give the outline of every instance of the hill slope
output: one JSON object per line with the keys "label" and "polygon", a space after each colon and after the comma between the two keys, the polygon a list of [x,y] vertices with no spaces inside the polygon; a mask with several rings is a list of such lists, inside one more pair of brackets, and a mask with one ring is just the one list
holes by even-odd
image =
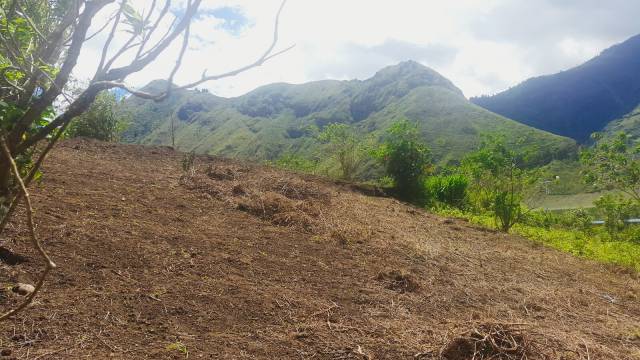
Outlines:
{"label": "hill slope", "polygon": [[632,111],[619,119],[613,121],[608,124],[603,131],[605,134],[605,136],[611,136],[616,134],[620,132],[624,132],[629,135],[634,142],[640,142],[640,105]]}
{"label": "hill slope", "polygon": [[541,129],[557,134],[570,137],[582,142],[587,141],[591,133],[602,130],[610,121],[622,117],[640,104],[640,34],[604,51],[600,55],[580,66],[552,75],[533,78],[494,96],[474,98],[471,101],[489,110],[536,128]]}
{"label": "hill slope", "polygon": [[[352,186],[212,157],[198,157],[194,177],[181,177],[180,161],[184,155],[167,149],[74,140],[60,144],[47,161],[44,180],[33,192],[39,235],[59,266],[30,310],[12,321],[0,323],[0,348],[19,358],[103,358],[130,359],[185,358],[184,350],[193,358],[240,359],[437,359],[440,352],[449,360],[469,359],[473,343],[461,335],[471,330],[505,329],[506,340],[516,342],[518,350],[528,341],[529,359],[638,359],[640,355],[640,285],[637,275],[622,272],[535,245],[523,239],[482,230],[458,220],[445,220],[391,199],[365,196]],[[3,246],[26,257],[28,261],[14,266],[1,261],[2,290],[15,281],[32,282],[41,265],[29,247],[23,220],[12,223]],[[0,305],[5,309],[18,300],[5,289],[1,292]]]}
{"label": "hill slope", "polygon": [[[204,153],[263,160],[274,159],[287,152],[309,155],[317,152],[318,145],[314,138],[318,129],[335,122],[353,124],[363,133],[379,135],[395,120],[408,119],[419,123],[424,136],[438,161],[445,162],[458,159],[465,153],[477,147],[481,132],[501,131],[520,146],[538,149],[541,163],[553,158],[562,158],[575,151],[575,145],[571,140],[533,129],[492,113],[470,103],[451,82],[436,72],[415,62],[410,61],[383,69],[370,79],[363,81],[320,81],[300,85],[274,84],[262,87],[238,98],[226,99],[195,91],[180,91],[163,103],[157,104],[134,98],[127,100],[127,107],[134,115],[134,122],[124,136],[126,141],[145,144],[170,144],[171,117],[175,118],[176,144],[182,150],[194,150]],[[152,89],[165,84],[156,82],[149,85]]]}

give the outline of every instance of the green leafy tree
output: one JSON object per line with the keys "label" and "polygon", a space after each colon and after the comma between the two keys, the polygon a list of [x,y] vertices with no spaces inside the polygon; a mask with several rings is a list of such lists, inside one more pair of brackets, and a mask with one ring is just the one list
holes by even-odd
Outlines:
{"label": "green leafy tree", "polygon": [[317,138],[327,145],[328,151],[338,164],[340,172],[340,178],[348,180],[353,180],[364,163],[366,159],[366,153],[365,143],[352,127],[346,124],[332,123],[324,128]]}
{"label": "green leafy tree", "polygon": [[604,139],[601,134],[597,133],[591,136],[596,142],[592,148],[585,150],[581,153],[581,161],[585,168],[584,173],[586,182],[602,189],[610,189],[617,190],[626,194],[633,199],[636,203],[640,203],[640,147],[636,146],[632,146],[628,135],[623,132],[619,132],[615,137]]}
{"label": "green leafy tree", "polygon": [[623,196],[610,194],[606,194],[594,202],[598,213],[604,217],[605,224],[604,225],[607,232],[612,239],[617,240],[620,238],[620,233],[626,229],[626,225],[625,220],[637,215],[638,211],[638,203],[632,199],[624,198]]}
{"label": "green leafy tree", "polygon": [[383,162],[387,176],[393,179],[395,191],[400,198],[407,201],[423,204],[426,200],[426,196],[424,188],[424,182],[425,176],[429,173],[431,166],[431,155],[430,151],[420,138],[417,125],[405,120],[393,123],[388,129],[382,146],[375,151],[375,156]]}
{"label": "green leafy tree", "polygon": [[124,114],[119,114],[117,110],[118,102],[114,93],[106,91],[102,91],[96,98],[88,110],[77,118],[71,123],[67,132],[68,136],[73,137],[78,137],[80,136],[93,138],[104,141],[118,141],[123,130],[124,131],[129,122]]}
{"label": "green leafy tree", "polygon": [[522,203],[525,197],[525,192],[530,181],[530,175],[520,167],[519,161],[522,157],[505,144],[503,136],[487,136],[482,140],[479,150],[468,155],[462,160],[464,170],[472,181],[471,188],[473,204],[477,210],[488,210],[493,213],[497,225],[500,230],[507,232],[517,223],[522,220],[524,209]]}

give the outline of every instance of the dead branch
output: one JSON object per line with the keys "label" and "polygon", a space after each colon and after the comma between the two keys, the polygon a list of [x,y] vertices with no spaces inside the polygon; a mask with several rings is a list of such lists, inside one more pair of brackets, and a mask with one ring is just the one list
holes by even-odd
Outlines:
{"label": "dead branch", "polygon": [[109,48],[112,41],[115,36],[116,30],[120,22],[120,18],[123,12],[126,3],[123,1],[120,7],[115,16],[115,20],[103,47],[99,64],[97,69],[96,76],[103,72],[103,68],[105,63]]}
{"label": "dead branch", "polygon": [[205,82],[218,80],[224,78],[234,76],[255,67],[261,66],[267,61],[288,51],[294,48],[296,45],[292,45],[280,51],[273,53],[274,50],[279,38],[279,27],[280,17],[287,0],[283,0],[276,15],[273,38],[271,44],[263,54],[262,56],[252,63],[237,69],[224,73],[216,75],[211,75],[207,76],[205,71],[202,76],[201,79],[183,86],[178,87],[178,89],[186,89],[195,87]]}
{"label": "dead branch", "polygon": [[45,267],[39,278],[34,290],[19,306],[0,316],[0,321],[10,318],[31,304],[33,300],[42,287],[46,278],[46,277],[51,270],[56,268],[56,264],[50,258],[41,245],[36,235],[33,219],[33,209],[31,203],[29,194],[25,185],[21,177],[17,166],[13,158],[5,140],[3,136],[0,140],[0,145],[5,156],[10,163],[14,174],[24,198],[26,211],[27,221],[29,228],[32,245],[38,252],[43,259],[45,264]]}
{"label": "dead branch", "polygon": [[[139,59],[140,58],[145,46],[157,28],[158,28],[159,24],[164,18],[167,13],[170,6],[171,2],[170,0],[166,0],[165,4],[156,20],[150,30],[143,39],[142,43],[139,48],[136,54],[135,59]],[[176,18],[174,17],[172,24],[167,28],[167,32],[160,38],[159,43],[166,37],[173,27],[174,23],[175,25]],[[151,16],[151,12],[150,12],[145,22],[149,21],[149,17]],[[154,5],[155,7],[155,0]]]}

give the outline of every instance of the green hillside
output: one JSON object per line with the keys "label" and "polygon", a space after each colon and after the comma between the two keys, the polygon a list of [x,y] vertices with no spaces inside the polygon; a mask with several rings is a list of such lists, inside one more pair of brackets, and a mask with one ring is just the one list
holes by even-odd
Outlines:
{"label": "green hillside", "polygon": [[[335,122],[351,124],[364,134],[380,135],[394,120],[405,119],[417,122],[436,160],[441,163],[454,162],[478,145],[481,133],[502,132],[512,141],[538,154],[532,159],[536,164],[573,156],[577,147],[573,140],[535,129],[495,114],[469,102],[458,88],[435,71],[412,61],[381,69],[373,78],[365,80],[340,81],[328,80],[297,85],[283,84],[267,85],[240,97],[228,99],[217,97],[202,91],[176,91],[172,97],[163,102],[155,103],[131,97],[124,106],[133,114],[134,122],[124,135],[124,141],[145,144],[171,144],[171,123],[173,118],[175,130],[176,146],[181,150],[261,160],[275,159],[287,152],[309,155],[317,151],[318,144],[315,139],[318,129]],[[152,82],[147,90],[167,85],[160,82]]]}
{"label": "green hillside", "polygon": [[616,134],[620,132],[624,132],[629,135],[634,142],[640,142],[640,106],[639,106],[628,114],[621,118],[611,122],[606,126],[604,130],[605,136],[611,136]]}

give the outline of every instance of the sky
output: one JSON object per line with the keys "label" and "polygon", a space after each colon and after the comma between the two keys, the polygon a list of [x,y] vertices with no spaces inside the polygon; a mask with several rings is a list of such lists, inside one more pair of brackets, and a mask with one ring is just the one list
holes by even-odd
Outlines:
{"label": "sky", "polygon": [[[288,0],[281,16],[279,41],[276,50],[295,45],[293,49],[256,68],[235,77],[200,85],[216,95],[227,97],[240,96],[260,86],[276,82],[300,83],[326,79],[366,79],[382,68],[406,60],[414,60],[432,68],[451,80],[469,97],[497,93],[531,77],[559,72],[580,64],[599,54],[603,50],[640,32],[637,17],[640,12],[640,1],[633,0],[325,0]],[[182,84],[199,79],[205,69],[210,74],[220,73],[254,62],[272,42],[275,15],[282,0],[204,0],[201,10],[191,27],[192,36],[182,68],[175,78],[175,83]],[[126,83],[137,89],[154,79],[166,78],[173,65],[181,44],[177,42],[146,69],[127,78]],[[88,79],[93,75],[105,37],[97,36],[85,45],[74,74],[77,79]],[[115,9],[107,8],[94,21],[93,28],[98,29]],[[150,4],[151,0],[132,0],[132,5],[142,13]],[[121,28],[113,44],[122,43],[127,35]],[[179,5],[173,5],[172,12],[179,13]]]}

